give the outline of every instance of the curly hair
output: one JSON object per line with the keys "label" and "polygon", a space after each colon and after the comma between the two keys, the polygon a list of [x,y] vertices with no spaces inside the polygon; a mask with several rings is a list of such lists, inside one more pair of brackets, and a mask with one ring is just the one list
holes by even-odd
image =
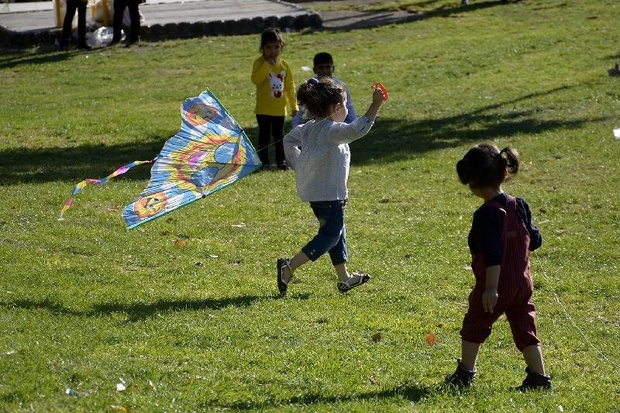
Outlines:
{"label": "curly hair", "polygon": [[331,106],[340,103],[344,103],[344,88],[330,78],[325,77],[320,79],[312,78],[300,85],[297,92],[297,98],[300,104],[305,105],[310,114],[318,118],[325,118],[331,116]]}

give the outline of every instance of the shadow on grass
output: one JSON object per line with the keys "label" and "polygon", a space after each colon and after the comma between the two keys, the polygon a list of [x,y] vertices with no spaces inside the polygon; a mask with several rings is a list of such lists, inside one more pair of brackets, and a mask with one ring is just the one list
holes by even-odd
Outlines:
{"label": "shadow on grass", "polygon": [[63,306],[47,298],[41,301],[27,300],[18,300],[11,302],[0,302],[0,307],[4,307],[17,310],[17,309],[30,310],[44,310],[54,314],[63,315],[82,316],[83,312],[73,310]]}
{"label": "shadow on grass", "polygon": [[[65,148],[23,148],[0,150],[0,185],[10,185],[64,181],[75,183],[87,178],[97,179],[108,176],[118,168],[136,160],[147,161],[153,159],[162,149],[166,140],[176,133],[172,132],[169,136],[153,136],[145,138],[141,141],[114,145],[96,144]],[[143,165],[135,168],[117,179],[149,180],[150,175],[150,165]],[[244,131],[254,143],[258,135],[257,128],[250,128]]]}
{"label": "shadow on grass", "polygon": [[[523,95],[515,99],[488,105],[468,112],[442,117],[433,117],[413,121],[398,119],[380,118],[368,136],[352,144],[352,164],[363,164],[404,160],[414,155],[460,145],[466,142],[479,142],[491,140],[498,137],[511,137],[518,134],[533,135],[555,130],[577,128],[585,123],[600,121],[604,118],[558,119],[545,119],[544,113],[540,113],[539,104],[527,105],[538,109],[515,109],[516,105],[564,91],[576,86],[564,86]],[[12,149],[0,151],[0,185],[60,181],[78,182],[86,178],[99,178],[107,176],[119,167],[135,160],[150,160],[158,154],[168,137],[152,136],[140,142],[115,145],[88,145],[70,148],[58,148]],[[130,179],[149,180],[150,168],[145,165],[135,168],[120,179]],[[258,135],[256,127],[244,130],[254,144]]]}
{"label": "shadow on grass", "polygon": [[325,396],[317,393],[313,393],[296,396],[283,402],[268,402],[254,403],[250,401],[224,405],[216,403],[206,403],[200,406],[200,408],[208,409],[213,408],[219,408],[235,410],[260,410],[268,407],[291,406],[306,406],[316,404],[333,404],[346,402],[397,398],[407,400],[411,402],[417,402],[424,399],[432,390],[421,386],[399,386],[394,388],[385,390],[367,392],[339,397],[340,396]]}
{"label": "shadow on grass", "polygon": [[110,303],[94,305],[90,311],[79,311],[68,308],[47,298],[41,301],[29,300],[17,300],[13,302],[0,302],[0,306],[13,309],[36,310],[44,310],[57,315],[82,316],[96,317],[116,313],[123,313],[128,315],[130,322],[140,321],[154,317],[159,314],[169,312],[207,310],[217,310],[229,307],[248,307],[258,300],[266,298],[264,296],[245,295],[241,296],[213,299],[209,298],[193,300],[160,300],[153,303]]}
{"label": "shadow on grass", "polygon": [[60,53],[54,50],[47,48],[39,48],[37,52],[12,50],[0,58],[0,69],[8,69],[16,67],[20,65],[35,65],[60,62],[67,60],[72,55],[69,53]]}
{"label": "shadow on grass", "polygon": [[[151,137],[142,141],[116,145],[106,145],[100,144],[66,148],[23,148],[0,151],[0,185],[8,185],[60,181],[80,181],[86,178],[99,178],[107,176],[119,167],[135,160],[151,160],[158,154],[167,138]],[[131,179],[148,179],[150,175],[150,169],[147,165],[134,169],[124,176]]]}
{"label": "shadow on grass", "polygon": [[501,137],[511,137],[519,134],[532,135],[556,130],[577,128],[585,123],[603,120],[605,118],[559,119],[545,119],[534,109],[510,109],[516,104],[568,90],[568,85],[543,91],[530,93],[509,101],[491,104],[468,112],[445,117],[424,119],[407,122],[391,119],[379,119],[368,136],[351,144],[353,164],[364,164],[378,162],[390,162],[406,159],[412,155],[423,153],[445,148],[458,146],[465,142],[477,143]]}
{"label": "shadow on grass", "polygon": [[250,295],[244,295],[242,296],[213,299],[185,300],[160,300],[153,303],[107,304],[101,304],[93,306],[93,310],[88,312],[88,316],[96,316],[114,313],[126,313],[129,317],[129,321],[132,322],[148,319],[162,313],[183,311],[212,310],[217,310],[228,307],[236,307],[240,308],[249,307],[252,303],[266,297]]}

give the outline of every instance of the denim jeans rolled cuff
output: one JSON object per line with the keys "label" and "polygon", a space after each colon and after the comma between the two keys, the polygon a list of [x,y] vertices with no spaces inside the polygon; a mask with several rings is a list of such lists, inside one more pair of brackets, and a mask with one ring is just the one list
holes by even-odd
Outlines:
{"label": "denim jeans rolled cuff", "polygon": [[333,265],[338,265],[348,262],[348,254],[346,238],[346,230],[344,220],[344,211],[345,201],[323,201],[319,202],[311,202],[310,205],[320,225],[316,236],[301,249],[309,257],[311,261],[316,261],[319,257],[328,252]]}

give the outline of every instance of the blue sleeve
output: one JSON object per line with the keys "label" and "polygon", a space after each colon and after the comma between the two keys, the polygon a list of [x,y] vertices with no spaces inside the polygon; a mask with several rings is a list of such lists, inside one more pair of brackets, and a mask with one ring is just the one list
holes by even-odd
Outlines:
{"label": "blue sleeve", "polygon": [[347,106],[348,113],[347,116],[344,121],[346,123],[350,123],[354,121],[357,117],[357,115],[353,105],[352,102],[349,90],[350,89],[346,88]]}

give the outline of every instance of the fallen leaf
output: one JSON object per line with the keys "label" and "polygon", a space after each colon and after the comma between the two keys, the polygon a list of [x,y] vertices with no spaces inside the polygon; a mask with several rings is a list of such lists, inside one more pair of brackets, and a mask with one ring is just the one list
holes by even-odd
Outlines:
{"label": "fallen leaf", "polygon": [[436,343],[435,335],[432,333],[430,333],[426,335],[425,338],[426,343],[430,346],[434,346]]}
{"label": "fallen leaf", "polygon": [[382,337],[382,333],[380,332],[376,332],[372,337],[373,342],[377,342],[381,341]]}
{"label": "fallen leaf", "polygon": [[127,406],[115,405],[111,405],[110,407],[112,410],[126,412],[131,412],[131,408],[130,408]]}
{"label": "fallen leaf", "polygon": [[180,247],[178,248],[183,248],[187,246],[187,242],[184,240],[183,240],[180,239],[175,242],[175,246]]}
{"label": "fallen leaf", "polygon": [[369,380],[372,385],[379,385],[378,381],[372,376],[371,377],[370,375]]}

